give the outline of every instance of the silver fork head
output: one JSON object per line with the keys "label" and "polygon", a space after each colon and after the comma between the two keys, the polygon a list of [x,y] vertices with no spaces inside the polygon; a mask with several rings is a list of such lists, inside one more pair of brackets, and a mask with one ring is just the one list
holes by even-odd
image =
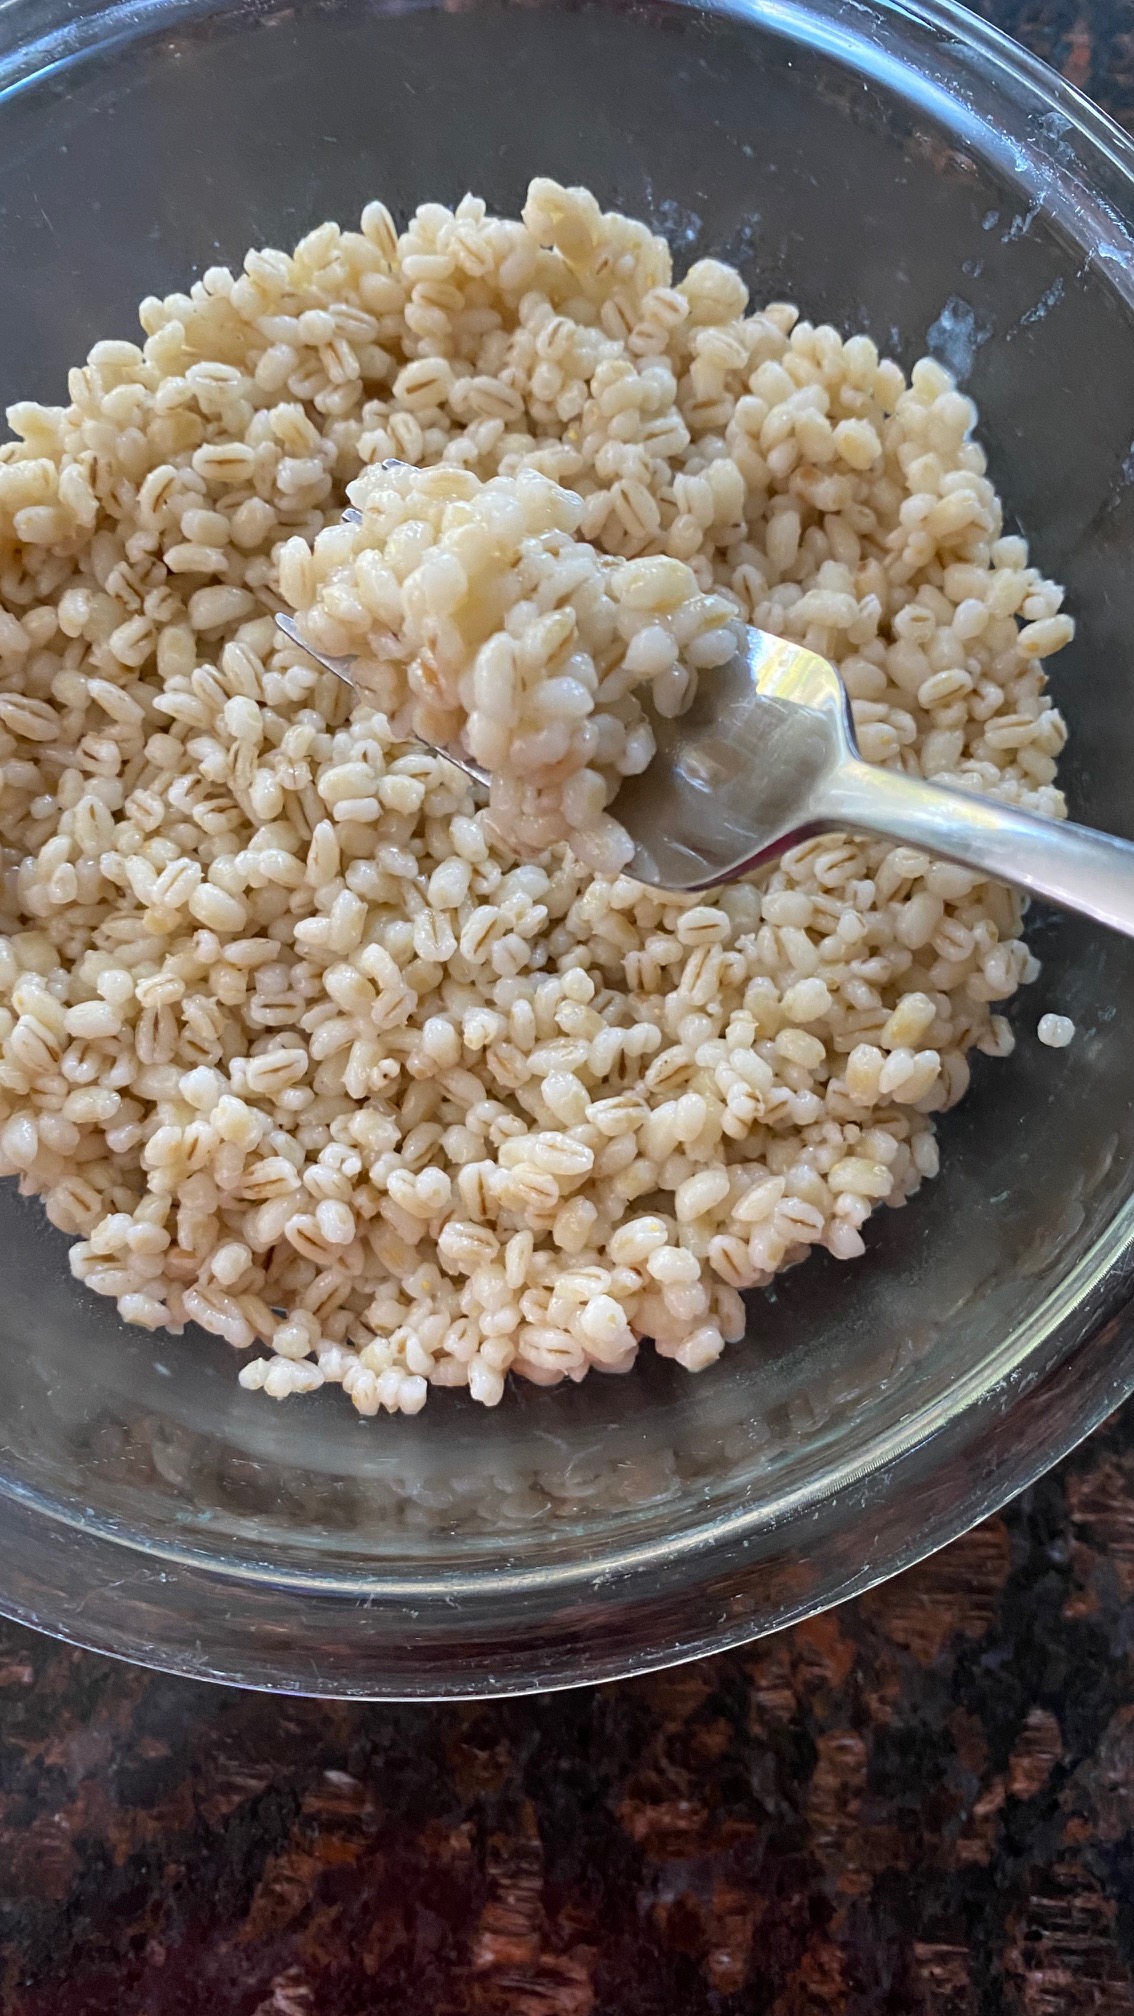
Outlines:
{"label": "silver fork head", "polygon": [[834,668],[816,654],[749,627],[732,662],[702,680],[691,708],[675,720],[653,719],[657,751],[644,773],[623,783],[610,809],[636,844],[626,872],[645,883],[683,891],[707,889],[735,879],[780,854],[827,823],[822,810],[822,788],[842,761],[855,754],[846,693]]}
{"label": "silver fork head", "polygon": [[[644,773],[624,781],[610,809],[636,845],[627,873],[656,887],[692,892],[733,880],[789,848],[823,825],[821,789],[842,760],[855,753],[845,692],[835,670],[817,654],[750,628],[734,660],[702,682],[690,710],[673,721],[654,717],[657,752]],[[276,626],[320,665],[356,690],[353,656],[336,657],[312,650],[292,617],[278,613]],[[419,740],[486,790],[490,775],[460,751]]]}
{"label": "silver fork head", "polygon": [[[677,719],[652,718],[657,750],[646,771],[623,782],[610,809],[636,846],[627,872],[645,884],[692,893],[735,879],[785,851],[825,824],[821,791],[841,762],[857,756],[846,693],[834,668],[815,653],[749,627],[733,661],[701,682],[691,708]],[[277,627],[316,662],[357,691],[353,655],[333,656],[312,650],[291,615],[276,614]],[[484,790],[490,787],[489,773],[458,750],[418,739]],[[359,525],[364,514],[348,505],[342,522]],[[412,466],[391,457],[381,466],[392,469]]]}

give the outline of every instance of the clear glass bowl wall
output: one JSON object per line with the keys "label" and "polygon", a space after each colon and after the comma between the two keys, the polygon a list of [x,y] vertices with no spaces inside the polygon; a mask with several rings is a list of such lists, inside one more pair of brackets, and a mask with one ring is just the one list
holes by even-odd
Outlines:
{"label": "clear glass bowl wall", "polygon": [[[608,1677],[741,1640],[859,1589],[957,1533],[1052,1461],[1134,1385],[1134,1335],[1121,1314],[1131,1289],[1134,1046],[1128,1039],[1134,946],[1065,921],[1035,919],[1044,977],[1017,1005],[1018,1051],[1007,1064],[979,1065],[970,1099],[943,1126],[943,1174],[909,1209],[874,1222],[868,1259],[847,1268],[814,1260],[752,1303],[751,1337],[695,1381],[646,1353],[631,1379],[510,1394],[493,1414],[442,1393],[416,1421],[359,1421],[335,1391],[279,1407],[240,1391],[227,1345],[131,1331],[70,1281],[63,1242],[7,1182],[0,1187],[0,1608],[75,1640],[200,1675],[337,1695],[463,1695]],[[92,339],[135,333],[134,304],[258,243],[283,244],[380,193],[397,213],[473,189],[513,215],[532,172],[579,182],[667,233],[681,261],[712,252],[739,263],[757,297],[794,297],[812,317],[869,333],[908,365],[931,343],[979,400],[993,474],[1044,568],[1067,583],[1081,632],[1055,672],[1073,734],[1065,776],[1078,817],[1131,834],[1134,365],[1131,149],[1116,129],[1049,73],[958,7],[760,1],[706,12],[671,4],[382,5],[380,0],[82,6],[11,0],[0,13],[0,394],[56,401]],[[1044,1009],[1072,1015],[1082,1033],[1067,1053],[1042,1052],[1032,1033]]]}

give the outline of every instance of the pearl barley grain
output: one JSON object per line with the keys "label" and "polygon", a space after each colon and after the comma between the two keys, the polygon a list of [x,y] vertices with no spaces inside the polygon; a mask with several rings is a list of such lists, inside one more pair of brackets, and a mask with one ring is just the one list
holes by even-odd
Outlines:
{"label": "pearl barley grain", "polygon": [[1046,1046],[1055,1049],[1065,1048],[1071,1043],[1076,1033],[1076,1025],[1072,1019],[1063,1015],[1049,1013],[1040,1018],[1037,1028],[1037,1034],[1040,1042]]}
{"label": "pearl barley grain", "polygon": [[[1062,817],[1054,771],[1066,731],[1047,694],[1043,661],[1072,635],[1060,594],[1003,528],[968,403],[937,364],[901,370],[781,302],[753,309],[739,274],[711,259],[676,278],[665,241],[590,196],[537,178],[519,220],[491,218],[480,199],[423,206],[400,233],[382,204],[368,204],[358,230],[322,225],[289,254],[262,251],[142,310],[143,344],[101,343],[69,378],[70,405],[14,407],[0,468],[0,767],[5,855],[0,890],[0,1165],[70,1238],[73,1275],[148,1329],[197,1323],[242,1353],[241,1385],[280,1400],[336,1383],[360,1415],[418,1412],[433,1385],[498,1404],[509,1372],[542,1384],[628,1370],[642,1341],[695,1372],[745,1332],[742,1296],[817,1247],[854,1261],[872,1210],[904,1203],[939,1167],[934,1118],[965,1093],[970,1050],[1009,1054],[1003,1003],[1034,975],[1015,895],[970,873],[863,836],[817,835],[741,886],[682,898],[631,881],[614,793],[652,754],[649,709],[676,715],[752,623],[823,652],[842,670],[864,750],[886,766]],[[490,810],[413,735],[464,735],[498,776]],[[320,650],[357,653],[357,700],[275,627],[289,603]],[[1070,1041],[1069,1018],[1044,1016],[1041,1041]]]}

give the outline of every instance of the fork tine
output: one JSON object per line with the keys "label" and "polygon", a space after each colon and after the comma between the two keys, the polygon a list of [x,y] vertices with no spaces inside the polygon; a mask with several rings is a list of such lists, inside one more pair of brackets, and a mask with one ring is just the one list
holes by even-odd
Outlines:
{"label": "fork tine", "polygon": [[[357,693],[362,692],[348,670],[356,661],[354,655],[337,657],[314,650],[302,635],[293,617],[277,612],[275,619],[277,628],[326,670],[341,680]],[[462,771],[470,780],[487,790],[490,785],[489,775],[481,766],[462,754],[432,743],[420,736],[415,736],[415,740]]]}
{"label": "fork tine", "polygon": [[355,660],[353,655],[337,657],[321,653],[313,649],[301,633],[293,617],[277,612],[275,619],[276,626],[291,642],[302,649],[326,670],[357,691],[357,686],[349,671]]}

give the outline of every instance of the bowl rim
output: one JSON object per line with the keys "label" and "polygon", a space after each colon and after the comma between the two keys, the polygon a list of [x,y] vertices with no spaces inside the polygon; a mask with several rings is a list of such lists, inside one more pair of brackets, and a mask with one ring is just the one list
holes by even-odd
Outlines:
{"label": "bowl rim", "polygon": [[[32,1590],[0,1590],[0,1610],[76,1643],[176,1672],[280,1690],[369,1698],[449,1698],[521,1692],[646,1671],[739,1643],[840,1601],[924,1557],[1000,1506],[1089,1433],[1134,1387],[1134,1325],[1123,1319],[1134,1304],[1134,1200],[1132,1194],[1029,1318],[1011,1328],[992,1353],[949,1390],[830,1469],[821,1484],[800,1484],[759,1505],[706,1516],[674,1536],[614,1547],[596,1559],[530,1568],[497,1566],[474,1575],[338,1574],[242,1557],[195,1544],[156,1540],[131,1524],[58,1503],[10,1479],[0,1478],[0,1542],[34,1527],[59,1542],[66,1573],[45,1572]],[[965,71],[978,70],[999,94],[1061,122],[1045,136],[1056,162],[1032,132],[1024,158],[1008,129],[995,136],[1010,150],[1018,185],[1049,199],[1064,184],[1081,222],[1084,187],[1076,182],[1073,134],[1094,169],[1106,163],[1115,188],[1088,188],[1110,281],[1134,304],[1134,263],[1129,260],[1134,199],[1134,142],[1083,93],[1000,30],[951,0],[673,0],[686,11],[728,17],[857,63],[871,50],[871,71],[911,96],[910,46],[891,52],[904,33],[934,43]],[[404,1670],[388,1685],[389,1643],[381,1641],[383,1672],[365,1669],[379,1642],[362,1635],[358,1671],[327,1684],[268,1651],[259,1669],[250,1642],[222,1650],[156,1642],[140,1619],[115,1617],[77,1592],[110,1592],[128,1555],[141,1556],[165,1586],[168,1613],[181,1587],[258,1590],[278,1609],[277,1632],[313,1599],[342,1618],[372,1605],[389,1606],[389,1621],[414,1604],[456,1604],[449,1652],[460,1643],[463,1607],[492,1594],[519,1604],[539,1594],[542,1618],[524,1620],[520,1666],[500,1655],[492,1682],[465,1689],[455,1672]],[[684,1627],[675,1610],[647,1643],[603,1649],[548,1622],[548,1605],[608,1587],[629,1590],[664,1571],[662,1594],[679,1607],[692,1596],[680,1576],[710,1559],[731,1560],[738,1588],[797,1521],[860,1496],[876,1517],[901,1494],[902,1480],[956,1454],[983,1416],[995,1427],[976,1488],[956,1489],[867,1563],[754,1614]],[[0,23],[0,102],[91,53],[147,36],[167,20],[181,23],[231,10],[213,0],[96,0],[75,13],[69,0],[9,0]],[[1060,1388],[1060,1373],[1074,1362],[1091,1367],[1088,1386],[1045,1423],[1038,1442],[1014,1435],[1008,1425],[1023,1402]],[[918,77],[917,102],[955,131],[979,131],[988,153],[991,129],[930,72]],[[589,6],[620,11],[619,0],[585,0]],[[38,32],[21,38],[21,23],[30,15]],[[1108,1369],[1099,1359],[1100,1339],[1113,1354]],[[424,12],[437,0],[409,0]]]}

